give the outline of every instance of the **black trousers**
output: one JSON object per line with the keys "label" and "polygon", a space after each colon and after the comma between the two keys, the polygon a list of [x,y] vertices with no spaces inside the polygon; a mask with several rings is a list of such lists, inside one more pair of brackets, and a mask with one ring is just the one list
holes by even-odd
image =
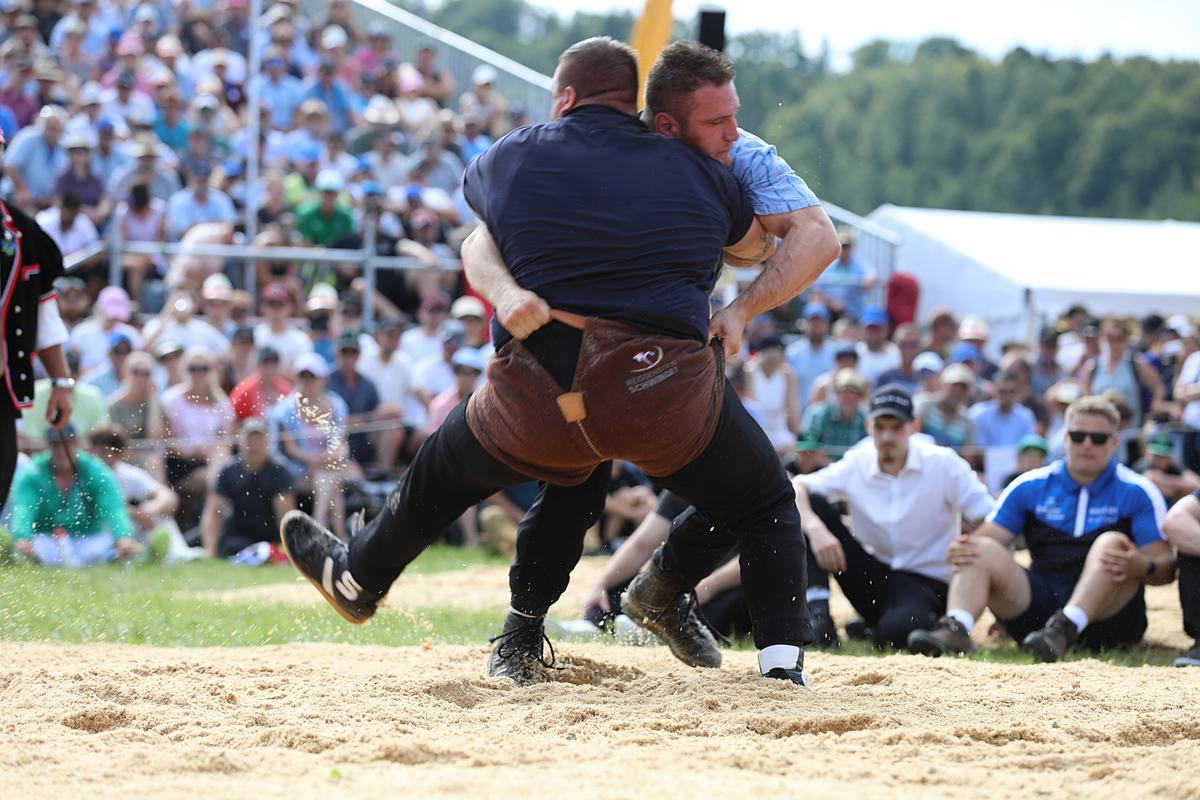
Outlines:
{"label": "black trousers", "polygon": [[[802,646],[812,639],[806,602],[805,544],[792,487],[771,444],[727,383],[723,409],[712,442],[697,459],[674,475],[654,478],[655,482],[694,507],[677,517],[665,545],[655,556],[660,568],[683,590],[690,590],[724,561],[732,549],[738,548],[742,575],[742,588],[753,624],[756,645],[791,644]],[[540,613],[560,596],[580,551],[584,528],[557,527],[532,509],[522,525],[517,561],[509,575],[514,607],[523,610],[535,600],[543,605],[533,609]],[[546,487],[545,496],[554,499],[554,508],[586,507],[599,487]],[[561,572],[552,576],[532,564],[556,564]]]}
{"label": "black trousers", "polygon": [[[768,440],[727,384],[724,407],[712,442],[694,462],[673,475],[655,480],[690,503],[698,503],[721,524],[675,528],[657,558],[670,579],[687,590],[711,572],[734,545],[739,545],[744,589],[760,647],[772,644],[804,644],[812,637],[805,601],[805,546],[791,486]],[[502,488],[528,479],[488,455],[466,425],[464,400],[422,447],[380,514],[350,543],[350,570],[364,588],[383,595],[397,576],[465,510]],[[580,487],[544,487],[524,524],[524,544],[519,541],[515,583],[530,598],[558,598],[580,553],[582,535],[601,511],[609,474],[597,470]]]}
{"label": "black trousers", "polygon": [[[948,584],[914,572],[893,569],[867,553],[844,525],[838,512],[825,498],[817,494],[810,494],[810,501],[814,511],[840,542],[846,557],[847,570],[836,576],[842,591],[855,609],[874,630],[873,641],[878,648],[906,648],[908,634],[919,628],[930,628],[946,611]],[[810,549],[807,556],[811,587],[829,587],[829,575],[817,563]]]}
{"label": "black trousers", "polygon": [[16,428],[16,418],[5,416],[0,418],[0,508],[3,508],[7,501],[11,489],[18,457],[18,444]]}
{"label": "black trousers", "polygon": [[1179,592],[1183,614],[1184,630],[1190,636],[1200,641],[1200,557],[1181,554],[1177,556]]}

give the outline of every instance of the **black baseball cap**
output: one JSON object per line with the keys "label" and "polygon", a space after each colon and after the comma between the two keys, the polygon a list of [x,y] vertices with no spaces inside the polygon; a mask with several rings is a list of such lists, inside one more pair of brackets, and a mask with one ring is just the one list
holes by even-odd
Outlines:
{"label": "black baseball cap", "polygon": [[891,416],[896,417],[905,422],[913,421],[913,404],[910,394],[901,386],[897,384],[888,384],[876,390],[870,398],[868,419],[874,419],[881,416]]}

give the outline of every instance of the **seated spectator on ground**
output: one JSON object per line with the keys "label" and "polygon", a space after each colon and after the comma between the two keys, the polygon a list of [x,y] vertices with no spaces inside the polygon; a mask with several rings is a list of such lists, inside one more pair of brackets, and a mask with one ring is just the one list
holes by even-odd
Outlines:
{"label": "seated spectator on ground", "polygon": [[[1084,396],[1067,409],[1067,457],[1025,475],[1003,492],[994,511],[980,528],[955,540],[948,552],[953,571],[946,614],[932,629],[915,631],[908,640],[911,651],[928,655],[959,654],[973,650],[970,632],[985,607],[990,608],[1007,633],[1040,662],[1058,661],[1076,641],[1094,651],[1138,644],[1147,627],[1143,584],[1164,584],[1173,580],[1173,553],[1160,528],[1167,509],[1160,493],[1149,481],[1117,463],[1113,457],[1118,445],[1119,412],[1099,397]],[[1012,549],[1019,535],[1024,535],[1032,563],[1027,570],[1014,560]]]}
{"label": "seated spectator on ground", "polygon": [[128,461],[127,439],[123,430],[117,425],[108,425],[94,430],[90,438],[90,451],[99,458],[113,471],[133,525],[135,538],[143,547],[151,545],[162,554],[167,563],[192,560],[203,555],[203,550],[188,547],[173,515],[180,505],[178,495],[145,470]]}
{"label": "seated spectator on ground", "polygon": [[615,459],[612,463],[612,475],[601,521],[600,540],[601,547],[610,552],[616,551],[628,535],[640,525],[647,515],[655,508],[658,498],[645,474],[632,463]]}
{"label": "seated spectator on ground", "polygon": [[809,408],[804,427],[804,437],[817,442],[828,453],[837,457],[866,436],[866,418],[861,407],[868,390],[865,379],[853,369],[844,369],[836,373],[833,383],[834,397],[832,402],[819,403]]}
{"label": "seated spectator on ground", "polygon": [[476,349],[464,346],[457,349],[451,359],[451,367],[455,383],[432,399],[429,406],[428,427],[431,432],[439,428],[454,408],[474,391],[486,365],[485,356]]}
{"label": "seated spectator on ground", "polygon": [[120,427],[127,442],[133,445],[127,456],[130,462],[146,470],[158,480],[165,480],[164,458],[160,446],[164,425],[159,390],[154,375],[156,366],[152,356],[144,351],[132,351],[125,359],[121,386],[108,399],[109,414],[112,424]]}
{"label": "seated spectator on ground", "polygon": [[232,436],[236,426],[231,402],[219,386],[213,354],[201,348],[194,348],[183,353],[182,365],[185,371],[183,381],[168,388],[162,398],[165,427],[164,435],[170,442],[167,451],[166,464],[168,483],[172,488],[193,498],[202,497],[212,477],[229,456]]}
{"label": "seated spectator on ground", "polygon": [[941,387],[935,399],[926,402],[917,412],[921,431],[934,439],[937,444],[958,449],[974,444],[974,427],[967,410],[967,403],[976,383],[976,374],[965,364],[950,364],[941,371]]}
{"label": "seated spectator on ground", "polygon": [[1175,446],[1170,434],[1162,433],[1150,437],[1145,448],[1145,455],[1133,468],[1153,483],[1163,495],[1166,501],[1170,505],[1195,492],[1200,486],[1200,475],[1178,463],[1175,458]]}
{"label": "seated spectator on ground", "polygon": [[[840,641],[829,608],[829,575],[833,573],[847,598],[865,621],[877,648],[904,648],[912,630],[930,626],[944,613],[951,568],[945,557],[948,546],[962,533],[964,518],[978,523],[993,509],[993,500],[968,463],[952,450],[932,443],[926,437],[913,437],[913,409],[910,395],[898,384],[877,388],[870,401],[870,435],[836,462],[812,474],[795,477],[796,501],[808,541],[808,601],[817,645],[834,646]],[[848,528],[832,504],[846,500],[853,525]]]}
{"label": "seated spectator on ground", "polygon": [[1046,464],[1049,451],[1049,447],[1045,438],[1036,434],[1032,434],[1022,437],[1017,446],[1017,461],[1016,470],[1005,478],[1002,482],[1002,487],[1006,488],[1023,475]]}
{"label": "seated spectator on ground", "polygon": [[255,343],[260,348],[271,346],[280,356],[282,369],[286,372],[292,371],[294,363],[300,356],[313,350],[313,345],[308,335],[293,323],[291,316],[294,299],[282,283],[273,283],[266,286],[262,294],[262,304],[263,320],[255,328]]}
{"label": "seated spectator on ground", "polygon": [[282,400],[273,411],[272,439],[278,438],[278,451],[282,463],[288,468],[296,482],[298,491],[311,491],[313,495],[313,518],[343,539],[347,537],[343,485],[345,481],[361,477],[361,473],[350,463],[346,431],[347,408],[343,400],[326,389],[325,382],[330,372],[326,361],[315,353],[305,353],[296,360],[295,368],[298,378],[296,391]]}
{"label": "seated spectator on ground", "polygon": [[129,323],[133,313],[133,307],[129,296],[122,287],[108,286],[100,291],[96,299],[94,315],[84,320],[71,329],[67,349],[75,350],[79,356],[81,370],[85,373],[108,362],[109,343],[111,334],[119,332],[125,335],[133,345],[133,349],[142,349],[145,345],[142,333]]}
{"label": "seated spectator on ground", "polygon": [[384,404],[373,380],[359,371],[360,347],[356,331],[345,331],[337,341],[336,370],[331,373],[326,384],[329,391],[341,397],[348,409],[347,427],[370,426],[369,430],[349,434],[350,459],[361,467],[387,474],[391,472],[403,442],[404,430],[401,424],[403,413],[401,408]]}
{"label": "seated spectator on ground", "polygon": [[124,372],[125,360],[133,350],[133,344],[131,338],[122,331],[118,330],[109,334],[109,364],[98,366],[87,372],[83,373],[81,380],[85,383],[97,388],[107,401],[114,395],[121,386],[124,379]]}
{"label": "seated spectator on ground", "polygon": [[[486,504],[478,511],[480,536],[485,545],[507,559],[512,559],[516,553],[517,532],[519,524],[538,496],[540,484],[534,480],[509,487],[486,499]],[[465,546],[473,543],[464,541]]]}
{"label": "seated spectator on ground", "polygon": [[1196,640],[1193,646],[1174,661],[1175,667],[1200,666],[1200,489],[1172,505],[1163,526],[1164,534],[1177,551],[1179,591],[1185,633]]}
{"label": "seated spectator on ground", "polygon": [[271,345],[258,348],[256,368],[250,375],[233,388],[230,397],[237,420],[244,422],[247,419],[270,416],[268,412],[272,408],[292,391],[292,384],[281,374],[279,353]]}
{"label": "seated spectator on ground", "polygon": [[258,417],[245,420],[240,433],[238,455],[219,471],[213,490],[207,497],[201,521],[202,542],[205,550],[212,557],[230,558],[259,543],[279,544],[278,525],[283,515],[296,507],[293,474],[271,455],[269,425]]}
{"label": "seated spectator on ground", "polygon": [[[68,348],[65,356],[69,376],[77,381],[71,390],[72,412],[71,421],[80,435],[87,436],[96,428],[109,422],[109,415],[104,395],[96,387],[79,381],[81,375],[79,354]],[[32,407],[22,410],[19,428],[21,449],[31,452],[43,449],[48,429],[45,417],[51,391],[51,382],[47,377],[35,381]]]}
{"label": "seated spectator on ground", "polygon": [[11,531],[16,551],[42,565],[56,567],[82,567],[136,555],[141,551],[115,475],[100,459],[79,449],[74,426],[69,424],[63,430],[47,430],[48,451],[35,455],[30,465],[17,478],[13,486]]}

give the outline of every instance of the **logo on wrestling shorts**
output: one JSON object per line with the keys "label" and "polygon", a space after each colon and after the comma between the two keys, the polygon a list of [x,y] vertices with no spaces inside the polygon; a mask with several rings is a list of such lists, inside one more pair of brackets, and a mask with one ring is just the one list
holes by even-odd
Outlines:
{"label": "logo on wrestling shorts", "polygon": [[632,356],[632,360],[641,366],[631,371],[635,373],[644,372],[653,368],[659,364],[663,357],[663,352],[662,347],[656,347],[638,352]]}

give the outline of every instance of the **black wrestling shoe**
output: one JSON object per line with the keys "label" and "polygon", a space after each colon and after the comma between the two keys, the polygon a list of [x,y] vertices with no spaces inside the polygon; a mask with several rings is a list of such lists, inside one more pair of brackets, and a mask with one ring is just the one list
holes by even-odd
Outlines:
{"label": "black wrestling shoe", "polygon": [[722,657],[712,633],[700,618],[690,593],[680,592],[671,586],[653,559],[647,569],[635,577],[621,599],[622,611],[637,624],[655,634],[665,642],[675,656],[689,666],[715,668],[721,665]]}
{"label": "black wrestling shoe", "polygon": [[[488,676],[509,678],[519,687],[549,681],[549,670],[556,668],[553,648],[544,630],[544,617],[528,617],[509,612],[501,634],[489,640],[494,646],[488,662]],[[550,658],[546,661],[543,643],[549,647]]]}
{"label": "black wrestling shoe", "polygon": [[1078,631],[1074,623],[1060,610],[1055,612],[1041,629],[1028,634],[1021,643],[1021,648],[1029,652],[1040,662],[1051,663],[1058,661],[1066,652],[1078,636]]}
{"label": "black wrestling shoe", "polygon": [[811,683],[804,668],[804,653],[801,651],[797,664],[793,669],[787,669],[780,667],[774,668],[763,674],[764,677],[779,680],[785,680],[800,686],[807,688],[811,688]]}
{"label": "black wrestling shoe", "polygon": [[841,642],[834,622],[830,614],[828,599],[809,601],[808,607],[813,633],[813,646],[819,649],[832,649],[840,646]]}
{"label": "black wrestling shoe", "polygon": [[964,625],[953,617],[944,616],[929,630],[920,629],[912,631],[906,640],[910,653],[936,657],[943,655],[952,655],[961,656],[974,651],[974,646],[969,634]]}
{"label": "black wrestling shoe", "polygon": [[848,639],[854,641],[860,641],[873,642],[874,638],[874,629],[861,617],[856,617],[846,622],[844,628]]}
{"label": "black wrestling shoe", "polygon": [[1174,660],[1173,665],[1179,667],[1195,666],[1200,667],[1200,639],[1197,639],[1192,648],[1182,653],[1179,657]]}
{"label": "black wrestling shoe", "polygon": [[341,617],[354,624],[366,623],[376,611],[381,596],[364,589],[354,578],[348,570],[348,546],[302,511],[292,510],[284,516],[280,525],[281,544],[291,563],[321,594]]}

